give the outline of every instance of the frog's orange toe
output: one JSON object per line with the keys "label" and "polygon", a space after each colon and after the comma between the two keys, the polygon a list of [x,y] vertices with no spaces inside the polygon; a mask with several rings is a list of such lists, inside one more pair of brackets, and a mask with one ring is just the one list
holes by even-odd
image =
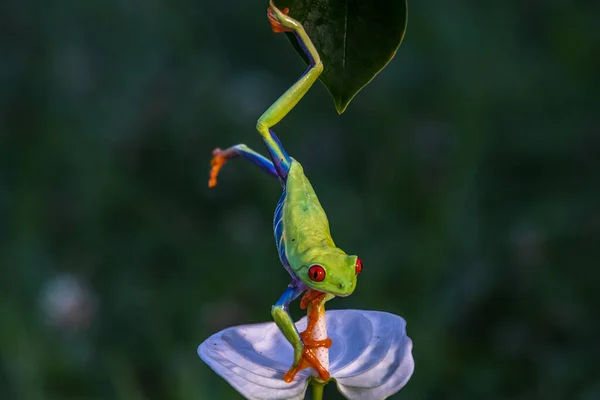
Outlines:
{"label": "frog's orange toe", "polygon": [[[302,335],[303,340],[305,347],[310,348],[320,348],[318,347],[330,348],[332,345],[332,339],[328,338],[321,340],[313,340],[304,337],[305,335]],[[302,333],[304,334],[307,332],[306,331]]]}
{"label": "frog's orange toe", "polygon": [[305,347],[303,351],[301,360],[297,366],[290,368],[288,372],[284,376],[284,381],[288,383],[292,382],[298,372],[304,369],[309,368],[314,368],[317,372],[319,374],[319,378],[323,381],[328,381],[330,378],[330,373],[322,366],[312,348]]}
{"label": "frog's orange toe", "polygon": [[227,158],[222,155],[222,149],[216,148],[213,152],[213,157],[210,163],[212,167],[210,172],[210,176],[208,184],[208,187],[211,188],[215,187],[217,183],[217,177],[220,170],[227,160]]}
{"label": "frog's orange toe", "polygon": [[302,299],[301,298],[300,307],[302,309],[306,309],[310,303],[318,304],[322,299],[325,295],[325,294],[326,293],[315,290],[310,289],[305,292],[305,293]]}
{"label": "frog's orange toe", "polygon": [[[273,32],[277,33],[286,32],[291,32],[292,30],[283,26],[278,20],[276,15],[271,7],[269,7],[267,11],[267,15],[272,28]],[[289,12],[289,8],[285,8],[280,11],[287,16]]]}

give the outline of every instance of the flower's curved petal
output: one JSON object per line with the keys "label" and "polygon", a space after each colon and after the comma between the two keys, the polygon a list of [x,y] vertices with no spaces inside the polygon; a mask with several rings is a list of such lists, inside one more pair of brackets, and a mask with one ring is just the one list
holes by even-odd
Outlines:
{"label": "flower's curved petal", "polygon": [[[368,338],[361,338],[360,347],[355,343],[349,342],[341,344],[346,348],[354,348],[353,352],[359,355],[355,360],[338,369],[332,368],[331,373],[336,380],[340,392],[349,399],[374,400],[384,399],[399,391],[409,381],[414,369],[414,361],[412,355],[412,342],[406,334],[406,322],[400,317],[389,313],[372,311],[344,310],[345,315],[336,315],[336,311],[330,311],[332,322],[327,321],[329,326],[336,326],[335,319],[341,317],[345,320],[349,318],[349,313],[360,313],[362,332],[368,333],[365,320],[371,321],[372,327],[372,336]],[[365,339],[368,339],[368,345],[363,345]],[[340,337],[347,338],[348,334]]]}
{"label": "flower's curved petal", "polygon": [[[350,310],[331,310],[326,313],[329,336],[333,342],[330,352],[330,372],[337,382],[339,390],[349,399],[383,399],[400,390],[411,376],[414,366],[411,350],[413,345],[406,333],[404,320],[396,315],[374,311]],[[199,346],[198,353],[207,364],[244,396],[249,399],[303,399],[310,371],[301,371],[291,384],[283,382],[283,375],[289,367],[293,358],[293,349],[273,322],[228,328],[212,336]],[[306,328],[306,317],[296,324],[300,331]]]}
{"label": "flower's curved petal", "polygon": [[355,375],[363,372],[378,364],[388,352],[392,337],[395,319],[384,317],[390,314],[372,311],[354,310],[331,310],[326,313],[328,333],[333,343],[330,353],[330,372],[334,372],[338,375],[346,377]]}
{"label": "flower's curved petal", "polygon": [[298,374],[293,382],[287,384],[283,379],[283,375],[289,368],[293,359],[292,347],[285,339],[274,323],[262,323],[228,328],[212,336],[200,345],[198,349],[198,354],[212,369],[229,383],[241,394],[248,399],[264,400],[275,399],[303,399],[307,385],[308,371],[303,371]]}

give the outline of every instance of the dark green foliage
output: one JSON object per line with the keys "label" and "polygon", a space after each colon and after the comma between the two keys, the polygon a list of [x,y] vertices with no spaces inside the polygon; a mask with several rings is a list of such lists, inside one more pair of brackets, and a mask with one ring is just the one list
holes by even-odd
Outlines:
{"label": "dark green foliage", "polygon": [[[338,113],[343,113],[354,96],[384,68],[395,54],[404,36],[407,19],[407,5],[405,0],[279,0],[274,3],[280,8],[289,7],[291,16],[302,23],[321,56],[325,68],[320,78],[332,95]],[[293,34],[288,34],[289,39],[304,60],[309,62]]]}
{"label": "dark green foliage", "polygon": [[[5,0],[0,7],[0,400],[63,399],[239,399],[239,395],[197,358],[196,346],[224,326],[270,320],[270,308],[290,281],[278,260],[271,231],[272,213],[280,194],[280,185],[241,159],[225,166],[216,189],[206,189],[211,148],[243,142],[261,152],[264,148],[254,128],[256,119],[305,69],[285,38],[272,33],[266,18],[267,1],[38,1]],[[593,2],[453,2],[434,0],[411,3],[410,31],[395,60],[366,88],[341,117],[332,112],[327,91],[319,84],[275,130],[292,156],[301,161],[328,215],[336,244],[362,257],[364,265],[355,295],[330,302],[330,307],[387,310],[405,316],[415,347],[416,374],[397,399],[599,399],[598,364],[600,261],[600,135],[598,6]],[[61,274],[72,274],[87,284],[92,312],[66,313],[56,326],[47,325],[48,285]],[[325,400],[340,399],[328,385]],[[291,305],[294,316],[301,316],[297,301]]]}

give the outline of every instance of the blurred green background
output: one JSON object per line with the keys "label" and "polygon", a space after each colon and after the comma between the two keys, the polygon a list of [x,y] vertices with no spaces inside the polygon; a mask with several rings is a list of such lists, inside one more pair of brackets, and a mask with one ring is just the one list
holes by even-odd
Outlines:
{"label": "blurred green background", "polygon": [[[290,282],[275,251],[270,222],[281,187],[253,166],[237,159],[225,167],[216,190],[206,189],[211,149],[243,142],[263,151],[254,127],[257,117],[302,73],[304,66],[284,36],[272,34],[265,16],[267,1],[66,0],[60,1],[3,0],[0,9],[0,399],[236,399],[240,397],[196,356],[197,344],[225,326],[270,320],[270,308]],[[408,32],[395,60],[338,116],[324,86],[318,84],[276,130],[290,153],[302,162],[330,218],[333,236],[339,246],[364,258],[364,266],[355,295],[330,302],[328,307],[384,310],[404,316],[414,343],[415,374],[397,399],[600,399],[599,357],[600,261],[600,55],[599,3],[595,1],[410,1]],[[325,398],[339,398],[331,384]],[[295,302],[293,316],[302,316]]]}

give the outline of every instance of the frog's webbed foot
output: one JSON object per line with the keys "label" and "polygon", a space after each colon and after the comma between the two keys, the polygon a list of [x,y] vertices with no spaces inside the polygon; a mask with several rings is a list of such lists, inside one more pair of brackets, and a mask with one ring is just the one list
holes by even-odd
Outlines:
{"label": "frog's webbed foot", "polygon": [[[300,309],[306,309],[311,304],[316,307],[322,301],[326,294],[326,293],[315,290],[308,289],[305,293],[301,300],[300,305]],[[310,315],[309,318],[310,321]]]}
{"label": "frog's webbed foot", "polygon": [[209,183],[208,184],[209,188],[216,186],[217,182],[217,177],[222,167],[228,159],[226,152],[219,148],[215,148],[212,153],[212,159],[210,163],[211,167]]}
{"label": "frog's webbed foot", "polygon": [[[320,380],[327,381],[330,379],[330,375],[328,371],[322,365],[315,354],[314,347],[320,347],[318,346],[310,346],[305,344],[305,345],[302,351],[301,358],[298,364],[292,366],[284,376],[284,382],[292,382],[297,373],[302,370],[308,368],[314,368],[318,372]],[[331,343],[330,339],[325,339],[329,341],[329,347]]]}
{"label": "frog's webbed foot", "polygon": [[321,347],[330,348],[332,344],[332,339],[328,338],[321,340],[314,340],[310,338],[309,333],[308,335],[306,330],[300,334],[303,340],[305,348],[309,348],[312,349]]}
{"label": "frog's webbed foot", "polygon": [[272,28],[273,32],[277,33],[286,32],[290,32],[294,31],[294,28],[298,23],[290,17],[287,16],[289,12],[289,8],[285,8],[280,11],[273,3],[273,1],[270,1],[270,6],[267,10],[267,15]]}

